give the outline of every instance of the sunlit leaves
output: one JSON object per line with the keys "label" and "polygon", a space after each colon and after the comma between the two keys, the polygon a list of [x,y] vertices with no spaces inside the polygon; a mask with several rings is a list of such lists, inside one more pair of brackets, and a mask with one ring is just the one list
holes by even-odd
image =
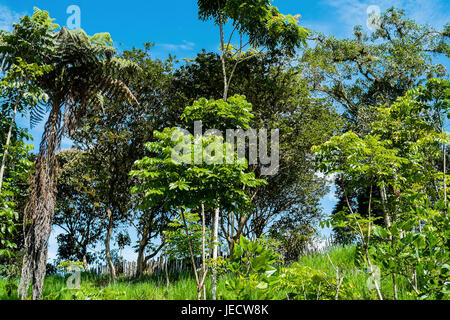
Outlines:
{"label": "sunlit leaves", "polygon": [[209,128],[221,129],[241,129],[245,130],[249,129],[249,122],[253,119],[252,108],[252,104],[246,101],[245,96],[235,95],[228,98],[226,102],[220,99],[218,100],[202,98],[194,102],[192,106],[186,107],[181,117],[190,127],[193,127],[193,121],[202,121],[203,124]]}
{"label": "sunlit leaves", "polygon": [[219,1],[211,0],[198,0],[199,12],[199,17],[203,20],[213,19],[217,23],[226,23],[229,19],[239,30],[239,32],[248,36],[250,44],[254,47],[266,47],[272,50],[278,48],[282,49],[289,53],[293,53],[295,49],[299,47],[305,43],[308,33],[307,29],[299,26],[299,15],[294,16],[281,14],[277,8],[271,5],[271,0],[250,0],[246,1],[236,0],[223,0]]}
{"label": "sunlit leaves", "polygon": [[[161,132],[155,131],[154,135],[157,141],[146,144],[148,150],[152,155],[136,161],[134,170],[130,171],[131,176],[137,178],[138,184],[132,191],[145,193],[144,206],[164,200],[167,209],[177,209],[183,206],[197,211],[202,203],[210,209],[220,207],[226,211],[243,211],[251,205],[248,196],[243,190],[243,186],[254,187],[264,184],[264,180],[256,179],[254,173],[246,172],[247,166],[246,161],[238,161],[237,155],[223,139],[217,136],[209,135],[194,136],[189,133],[175,128],[166,128]],[[200,99],[191,106],[186,107],[181,118],[192,128],[194,121],[200,120],[204,121],[205,126],[219,128],[248,128],[248,123],[253,116],[251,112],[251,105],[242,96],[233,96],[229,101]],[[224,158],[216,158],[217,154],[204,152],[213,146],[218,151],[222,151],[230,156],[231,161],[227,162]]]}
{"label": "sunlit leaves", "polygon": [[[432,297],[443,299],[443,283],[448,280],[448,273],[441,273],[441,265],[449,260],[450,256],[448,248],[448,231],[450,227],[448,215],[448,193],[444,192],[443,184],[447,184],[448,176],[441,171],[440,163],[443,157],[443,146],[449,143],[448,133],[444,131],[443,120],[448,114],[449,84],[448,80],[430,79],[426,85],[411,90],[392,104],[379,107],[376,121],[372,122],[366,135],[348,132],[314,148],[320,169],[327,173],[340,173],[347,202],[345,210],[334,215],[329,224],[337,228],[349,228],[359,235],[366,250],[366,258],[372,257],[373,261],[382,265],[386,274],[406,277],[415,293],[419,298]],[[371,191],[368,212],[353,212],[346,196],[359,188]],[[385,219],[384,224],[378,226],[371,210],[378,204],[377,198],[372,199],[374,185],[382,192],[382,210]]]}

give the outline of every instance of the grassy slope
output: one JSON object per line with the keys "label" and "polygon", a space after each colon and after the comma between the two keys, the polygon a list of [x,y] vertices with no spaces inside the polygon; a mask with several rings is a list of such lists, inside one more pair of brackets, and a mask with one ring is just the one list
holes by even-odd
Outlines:
{"label": "grassy slope", "polygon": [[[166,282],[164,277],[150,277],[137,281],[126,279],[119,280],[115,283],[108,283],[107,278],[90,275],[83,275],[81,281],[83,289],[78,291],[76,299],[100,299],[155,300],[185,300],[196,299],[196,288],[194,278],[188,274],[182,274],[171,280],[170,288],[166,288]],[[339,247],[330,251],[329,255],[333,263],[345,276],[345,282],[351,283],[355,289],[358,299],[377,299],[375,292],[367,287],[368,274],[357,268],[354,263],[354,247],[347,248]],[[44,299],[51,300],[69,300],[74,298],[74,291],[67,288],[65,279],[57,276],[50,276],[46,278],[43,295]],[[317,254],[310,256],[303,256],[300,260],[301,264],[332,275],[336,273],[325,254]],[[9,297],[7,293],[7,281],[0,278],[0,300],[17,299],[16,289]],[[381,284],[383,294],[386,299],[392,299],[392,287],[390,279],[383,279]],[[399,299],[408,299],[406,283],[399,281]],[[225,289],[225,279],[221,279],[218,284],[218,293]],[[207,292],[209,292],[210,285],[208,281],[207,286]]]}
{"label": "grassy slope", "polygon": [[[378,299],[375,291],[368,288],[367,283],[369,276],[367,272],[356,267],[354,261],[355,247],[337,247],[329,252],[330,258],[335,266],[339,268],[340,272],[343,272],[345,277],[345,281],[352,284],[356,292],[356,296],[360,299],[367,300]],[[325,254],[317,254],[319,255],[305,256],[300,259],[300,263],[328,274],[334,274],[335,272],[328,258]],[[384,299],[393,299],[393,290],[391,278],[383,278],[381,282],[381,289]],[[408,283],[402,279],[398,279],[398,297],[402,300],[407,300],[412,298],[408,293]]]}

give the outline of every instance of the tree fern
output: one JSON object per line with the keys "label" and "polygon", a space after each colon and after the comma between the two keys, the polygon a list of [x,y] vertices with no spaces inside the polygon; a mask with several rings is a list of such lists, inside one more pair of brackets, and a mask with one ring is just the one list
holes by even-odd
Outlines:
{"label": "tree fern", "polygon": [[36,162],[34,175],[31,181],[30,197],[24,214],[25,253],[19,290],[22,300],[26,298],[30,282],[33,283],[32,299],[37,299],[41,296],[46,264],[47,246],[53,220],[55,201],[55,185],[58,166],[55,154],[64,135],[69,136],[75,131],[88,108],[94,104],[102,103],[103,97],[126,103],[138,103],[136,99],[126,84],[127,79],[139,70],[135,64],[122,59],[114,58],[115,52],[110,35],[106,33],[89,36],[82,30],[69,30],[63,27],[59,30],[47,13],[36,8],[33,17],[23,17],[19,24],[15,24],[13,33],[1,33],[0,52],[0,64],[4,70],[8,70],[18,58],[30,64],[35,63],[40,66],[51,66],[46,72],[33,79],[26,79],[42,89],[49,97],[48,103],[32,106],[30,112],[31,125],[36,125],[49,113]]}

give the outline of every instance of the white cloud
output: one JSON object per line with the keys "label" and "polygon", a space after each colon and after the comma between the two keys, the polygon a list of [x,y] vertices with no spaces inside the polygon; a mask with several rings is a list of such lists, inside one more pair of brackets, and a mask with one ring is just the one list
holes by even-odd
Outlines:
{"label": "white cloud", "polygon": [[366,20],[366,10],[369,4],[361,3],[366,1],[352,0],[323,0],[324,4],[325,4],[335,9],[336,14],[335,18],[339,21],[344,24],[343,27],[347,28],[351,28],[357,24],[364,24]]}
{"label": "white cloud", "polygon": [[446,23],[450,22],[448,17],[448,11],[449,7],[448,3],[444,4],[445,2],[441,1],[419,0],[413,1],[399,1],[405,3],[402,7],[410,17],[420,24],[429,24],[435,27],[442,28]]}
{"label": "white cloud", "polygon": [[0,5],[0,30],[11,31],[13,23],[18,22],[20,19],[24,14],[21,14],[14,11],[3,5]]}
{"label": "white cloud", "polygon": [[372,5],[378,6],[382,12],[393,6],[399,9],[405,10],[406,16],[413,19],[420,24],[428,24],[440,28],[448,22],[448,7],[443,0],[436,0],[434,1],[428,0],[347,0],[322,0],[322,4],[334,8],[336,14],[336,18],[341,24],[341,30],[335,30],[341,35],[349,36],[352,32],[354,25],[361,25],[367,30],[366,24],[368,17],[367,8]]}
{"label": "white cloud", "polygon": [[338,199],[335,195],[335,190],[330,191],[327,195],[327,199],[332,202],[337,202],[338,200]]}
{"label": "white cloud", "polygon": [[319,32],[325,34],[332,34],[334,30],[334,28],[333,26],[328,24],[324,24],[324,23],[311,20],[302,20],[302,26],[314,31]]}
{"label": "white cloud", "polygon": [[166,44],[162,43],[157,45],[165,49],[173,51],[180,51],[178,50],[190,51],[194,50],[195,46],[195,43],[184,40],[182,44]]}

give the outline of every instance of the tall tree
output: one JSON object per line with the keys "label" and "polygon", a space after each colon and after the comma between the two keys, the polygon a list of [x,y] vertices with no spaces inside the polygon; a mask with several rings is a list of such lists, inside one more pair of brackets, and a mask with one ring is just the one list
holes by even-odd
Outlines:
{"label": "tall tree", "polygon": [[58,152],[57,157],[60,168],[58,176],[57,193],[54,224],[57,225],[66,232],[57,236],[58,246],[58,259],[67,260],[82,261],[86,272],[93,257],[89,250],[95,246],[103,233],[104,227],[104,216],[105,210],[94,187],[96,177],[92,176],[93,172],[88,168],[88,164],[84,159],[85,155],[81,151],[71,149]]}
{"label": "tall tree", "polygon": [[141,276],[146,262],[161,250],[161,244],[152,250],[151,241],[162,235],[162,228],[167,221],[166,216],[169,212],[162,210],[160,204],[142,211],[133,206],[133,196],[130,192],[133,180],[129,173],[135,161],[143,157],[147,154],[144,144],[154,140],[153,131],[161,129],[170,122],[170,109],[166,103],[168,98],[167,89],[171,80],[172,58],[164,61],[151,58],[151,50],[152,44],[146,42],[143,49],[134,48],[123,52],[122,57],[136,64],[141,71],[129,79],[129,87],[140,103],[136,105],[129,103],[123,103],[110,99],[105,99],[103,105],[91,108],[84,118],[79,129],[73,136],[74,143],[76,148],[85,152],[85,159],[87,170],[95,177],[93,183],[100,202],[105,210],[105,234],[104,241],[106,258],[110,267],[112,279],[116,278],[114,265],[111,256],[111,240],[117,227],[135,227],[138,235],[137,252],[138,276]]}
{"label": "tall tree", "polygon": [[[233,79],[229,88],[229,95],[243,94],[252,105],[253,118],[249,122],[249,126],[254,129],[280,129],[280,156],[278,174],[271,176],[261,176],[262,164],[250,165],[249,170],[253,171],[258,178],[263,178],[269,183],[251,190],[256,194],[253,198],[254,207],[253,211],[222,217],[221,231],[227,240],[231,251],[234,242],[239,240],[241,233],[248,237],[261,235],[270,229],[274,222],[285,216],[286,225],[291,225],[289,219],[308,228],[320,217],[319,201],[327,189],[323,179],[317,176],[311,150],[312,145],[322,143],[339,130],[341,121],[336,111],[323,99],[313,97],[309,91],[308,82],[302,77],[303,69],[295,64],[295,59],[285,56],[280,50],[257,55],[237,65]],[[177,106],[188,105],[203,97],[210,99],[221,99],[223,92],[221,81],[221,63],[219,54],[208,52],[202,52],[193,60],[175,71],[170,91],[172,109],[176,110]]]}
{"label": "tall tree", "polygon": [[[390,7],[380,18],[380,27],[371,34],[364,33],[361,26],[354,27],[354,37],[349,39],[338,39],[320,34],[314,34],[311,38],[316,44],[307,50],[299,59],[301,65],[305,67],[304,75],[310,85],[310,90],[317,96],[325,97],[341,110],[346,121],[341,131],[353,130],[358,133],[368,133],[372,122],[376,120],[377,112],[371,107],[384,104],[391,105],[399,97],[405,95],[407,91],[421,84],[429,78],[447,76],[447,71],[443,65],[436,62],[437,55],[449,57],[450,51],[448,42],[450,30],[448,25],[439,30],[424,25],[420,25],[405,16],[404,11]],[[348,196],[353,209],[366,213],[369,202],[370,185],[366,189],[354,190],[354,194]],[[339,200],[332,214],[339,213],[346,204],[339,176],[336,182],[336,194]],[[353,238],[345,233],[345,229],[336,230],[340,241],[349,241]],[[379,200],[382,196],[373,185],[374,197]],[[382,217],[382,212],[375,210],[372,215]]]}
{"label": "tall tree", "polygon": [[[320,162],[320,168],[326,172],[340,174],[346,202],[344,209],[332,218],[337,227],[344,226],[354,230],[359,235],[370,270],[372,274],[374,257],[392,279],[394,299],[398,298],[397,277],[405,277],[418,296],[424,292],[441,297],[445,294],[444,283],[448,276],[441,266],[449,260],[448,235],[449,225],[446,188],[448,177],[436,163],[442,161],[443,151],[442,145],[449,142],[448,132],[443,132],[441,127],[436,125],[436,119],[448,118],[450,93],[448,80],[430,79],[425,86],[420,86],[407,92],[406,96],[398,98],[392,105],[383,105],[373,111],[378,114],[376,120],[371,124],[369,134],[358,134],[351,131],[335,137],[317,148],[317,158]],[[348,199],[355,189],[369,189],[367,212],[363,213],[360,208],[354,210]],[[382,215],[382,226],[373,225],[377,218],[372,215],[376,208]],[[383,299],[381,289],[376,283],[378,298]],[[382,196],[378,199],[373,197],[375,189]]]}
{"label": "tall tree", "polygon": [[[135,65],[113,57],[115,52],[109,34],[97,34],[91,37],[81,30],[69,30],[64,27],[57,31],[59,27],[53,23],[48,13],[35,8],[35,12],[32,17],[27,16],[21,19],[20,23],[14,25],[14,30],[11,36],[3,40],[1,55],[2,63],[20,57],[27,63],[35,62],[39,65],[53,65],[51,70],[35,80],[36,85],[46,92],[49,97],[46,107],[50,112],[45,127],[32,181],[30,198],[25,210],[24,230],[25,236],[25,253],[19,290],[19,294],[22,299],[27,298],[30,282],[32,282],[32,299],[40,299],[44,282],[48,240],[51,230],[54,213],[57,170],[56,152],[64,135],[71,135],[77,127],[82,116],[93,103],[98,103],[103,95],[126,100],[135,99],[120,77],[136,70]],[[45,108],[36,107],[31,110],[31,122],[37,122],[45,116]],[[34,46],[33,43],[45,43],[44,50]]]}
{"label": "tall tree", "polygon": [[[220,43],[223,83],[223,100],[226,101],[228,96],[228,91],[236,68],[239,64],[255,55],[259,54],[263,49],[272,50],[279,48],[283,50],[286,54],[292,54],[296,48],[304,44],[308,31],[298,25],[300,16],[284,15],[280,13],[277,7],[273,7],[270,0],[253,0],[244,2],[237,0],[223,0],[219,1],[211,0],[198,0],[199,14],[199,18],[204,21],[211,20],[219,27],[220,33]],[[225,34],[224,28],[228,21],[231,21],[233,29],[228,38]],[[232,41],[236,31],[238,35],[238,45],[233,45]],[[231,64],[227,65],[226,60],[230,57],[234,58]]]}
{"label": "tall tree", "polygon": [[[271,0],[253,0],[244,2],[236,0],[222,0],[218,1],[210,0],[198,0],[199,14],[199,18],[204,21],[211,20],[219,27],[220,35],[220,44],[223,84],[223,93],[222,98],[224,102],[227,102],[230,84],[237,66],[244,61],[261,52],[266,48],[269,50],[281,49],[287,54],[291,54],[299,47],[304,44],[308,33],[306,29],[299,26],[299,16],[285,15],[281,14],[277,8],[271,5]],[[218,236],[220,207],[215,212],[213,231],[213,238]],[[233,30],[230,35],[227,42],[225,37],[224,26],[229,20],[232,21]],[[239,39],[237,47],[232,45],[233,35],[237,30]],[[232,57],[233,61],[229,67],[226,62],[227,57]],[[216,290],[214,280],[212,289],[213,295],[213,299],[216,299],[215,292]],[[217,253],[217,247],[212,251]],[[212,278],[215,279],[215,271]]]}
{"label": "tall tree", "polygon": [[[266,182],[255,178],[254,173],[244,173],[247,166],[246,161],[238,161],[236,153],[221,139],[214,135],[202,135],[194,136],[190,133],[182,132],[176,127],[165,129],[161,132],[154,132],[159,141],[147,144],[147,148],[154,153],[156,157],[146,157],[136,162],[137,169],[130,173],[139,179],[137,186],[133,188],[133,192],[144,194],[141,206],[146,207],[163,202],[166,208],[180,212],[184,224],[197,285],[198,298],[200,300],[207,273],[205,252],[206,230],[206,211],[214,212],[214,224],[218,227],[218,211],[229,212],[236,212],[247,209],[250,204],[247,188],[257,186]],[[185,109],[182,118],[186,123],[187,127],[193,127],[196,120],[200,119],[207,120],[209,125],[222,128],[232,125],[232,127],[247,128],[248,120],[251,116],[251,105],[241,96],[232,96],[228,102],[221,100],[211,100],[201,99]],[[202,271],[199,275],[196,267],[194,249],[185,216],[185,211],[195,211],[201,213],[202,226]],[[217,232],[213,237],[213,259],[217,258],[218,238]],[[231,163],[225,163],[222,155],[228,155],[232,159]],[[179,148],[184,144],[186,152],[180,153]]]}

